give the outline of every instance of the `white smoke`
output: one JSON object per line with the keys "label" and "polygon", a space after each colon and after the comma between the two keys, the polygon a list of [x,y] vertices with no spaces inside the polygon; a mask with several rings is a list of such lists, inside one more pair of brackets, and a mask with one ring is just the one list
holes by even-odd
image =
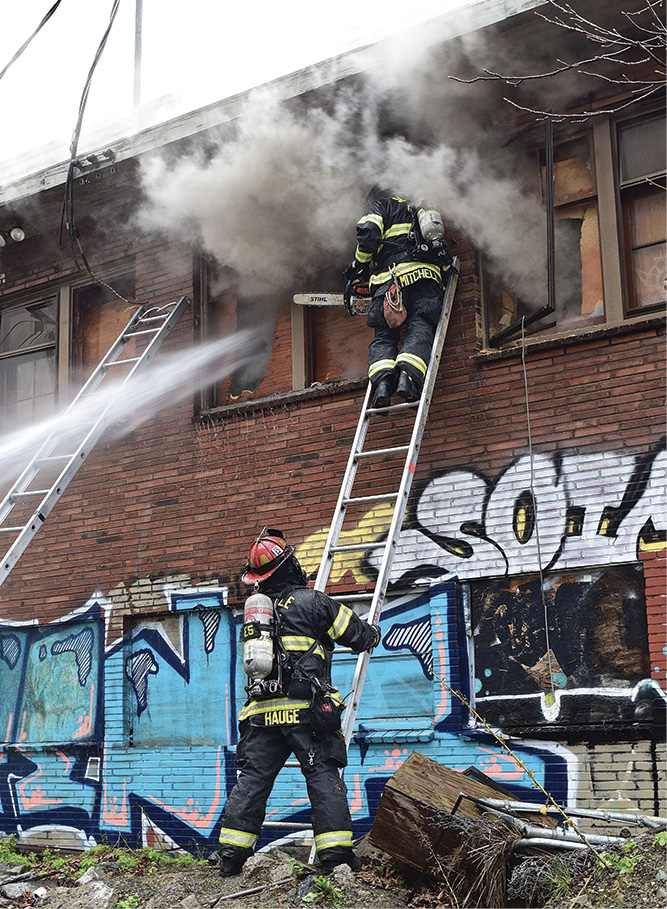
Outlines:
{"label": "white smoke", "polygon": [[487,255],[490,270],[501,277],[520,298],[538,307],[546,301],[546,226],[543,206],[533,186],[528,192],[523,185],[527,159],[516,148],[503,148],[510,110],[497,83],[467,85],[447,79],[459,67],[470,72],[472,56],[479,72],[480,47],[470,38],[444,53],[439,49],[397,56],[396,46],[355,83],[332,86],[319,105],[278,103],[268,88],[253,93],[244,112],[211,153],[210,148],[175,162],[156,157],[143,173],[147,202],[141,215],[144,228],[172,232],[175,240],[191,234],[222,265],[234,270],[240,294],[259,297],[287,291],[314,290],[323,273],[336,273],[351,259],[354,249],[354,230],[367,191],[376,181],[414,197],[427,196],[437,203],[450,227],[466,235]]}

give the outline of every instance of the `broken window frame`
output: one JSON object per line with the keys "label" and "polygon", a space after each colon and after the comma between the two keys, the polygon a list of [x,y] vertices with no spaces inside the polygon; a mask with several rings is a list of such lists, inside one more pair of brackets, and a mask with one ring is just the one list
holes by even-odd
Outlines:
{"label": "broken window frame", "polygon": [[[624,315],[628,318],[664,310],[665,302],[664,297],[660,300],[641,305],[637,300],[636,275],[634,256],[636,250],[654,245],[633,241],[631,218],[631,208],[638,199],[654,196],[659,197],[662,193],[662,208],[664,212],[665,186],[667,168],[662,160],[662,168],[643,170],[630,174],[624,173],[623,139],[628,130],[653,122],[659,126],[661,120],[664,132],[665,116],[664,109],[648,112],[638,117],[629,117],[617,120],[614,124],[614,144],[621,242],[623,251],[624,280],[625,284]],[[664,149],[664,144],[656,146]]]}
{"label": "broken window frame", "polygon": [[[569,327],[567,332],[570,336],[596,329],[613,328],[665,315],[665,302],[635,309],[628,305],[628,264],[622,218],[622,198],[617,131],[629,122],[664,116],[664,106],[646,105],[641,111],[633,110],[632,115],[618,116],[601,115],[591,119],[590,125],[578,131],[573,130],[563,139],[567,142],[586,131],[590,134],[591,162],[595,179],[594,190],[597,203],[604,314],[601,318],[584,322],[579,326]],[[566,331],[554,320],[543,321],[550,314],[545,311],[536,312],[531,322],[516,320],[514,324],[490,337],[488,286],[484,282],[482,350],[490,351],[515,342],[524,327],[531,341],[557,339]],[[524,133],[530,137],[537,125],[535,121],[514,138],[525,142]],[[512,327],[515,336],[509,339],[505,333]],[[628,184],[623,187],[626,191],[630,188]]]}
{"label": "broken window frame", "polygon": [[[556,229],[557,213],[563,212],[587,201],[597,203],[597,185],[593,138],[590,129],[560,130],[558,135],[554,135],[554,124],[551,118],[544,117],[544,142],[531,153],[536,156],[546,223],[546,263],[547,303],[539,309],[527,315],[522,316],[501,330],[487,337],[486,345],[491,348],[497,348],[508,342],[515,341],[520,335],[552,330],[558,333],[566,328],[558,323],[558,312],[556,279],[557,233]],[[555,149],[579,141],[588,142],[588,159],[591,169],[591,190],[573,199],[557,199],[555,165]],[[577,322],[579,327],[601,319],[583,316]],[[488,331],[488,287],[485,297],[486,322]],[[519,135],[527,133],[541,121],[536,121]],[[544,324],[546,317],[557,316]],[[570,324],[566,330],[573,329]]]}

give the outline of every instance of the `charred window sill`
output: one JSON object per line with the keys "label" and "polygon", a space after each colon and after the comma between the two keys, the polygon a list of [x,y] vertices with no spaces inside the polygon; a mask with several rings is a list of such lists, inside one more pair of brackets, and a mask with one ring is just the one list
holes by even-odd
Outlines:
{"label": "charred window sill", "polygon": [[[565,331],[548,336],[532,335],[525,339],[525,348],[531,350],[541,350],[555,348],[567,348],[578,343],[587,343],[593,340],[610,338],[653,329],[658,336],[665,332],[665,314],[653,315],[646,317],[639,317],[633,320],[613,325],[602,325]],[[521,338],[499,349],[484,348],[476,353],[473,358],[480,362],[507,359],[521,354],[523,346]]]}
{"label": "charred window sill", "polygon": [[195,415],[195,422],[200,422],[220,419],[237,414],[284,408],[311,400],[326,397],[332,397],[365,388],[367,380],[363,379],[330,383],[316,383],[306,388],[259,398],[246,400],[201,410]]}

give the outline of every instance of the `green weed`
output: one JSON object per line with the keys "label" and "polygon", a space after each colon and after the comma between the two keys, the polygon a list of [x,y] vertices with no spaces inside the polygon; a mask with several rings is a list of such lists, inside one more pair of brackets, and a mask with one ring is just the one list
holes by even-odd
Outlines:
{"label": "green weed", "polygon": [[637,851],[637,845],[633,840],[629,840],[623,844],[620,852],[601,852],[599,858],[598,867],[610,867],[620,875],[628,874],[632,873],[643,859],[643,855]]}
{"label": "green weed", "polygon": [[570,871],[566,862],[556,858],[549,869],[548,875],[551,886],[551,898],[557,901],[568,899],[571,895],[571,891],[573,883]]}
{"label": "green weed", "polygon": [[330,881],[325,876],[313,875],[313,883],[317,890],[309,893],[301,899],[303,902],[312,903],[319,901],[323,898],[329,901],[333,906],[338,908],[343,896],[342,892],[336,889]]}
{"label": "green weed", "polygon": [[115,909],[135,909],[140,905],[141,899],[139,895],[135,894],[119,900],[116,904]]}

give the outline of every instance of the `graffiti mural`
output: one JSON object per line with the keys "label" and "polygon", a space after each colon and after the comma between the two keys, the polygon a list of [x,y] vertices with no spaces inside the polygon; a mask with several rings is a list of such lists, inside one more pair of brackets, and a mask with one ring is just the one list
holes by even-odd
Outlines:
{"label": "graffiti mural", "polygon": [[[105,620],[109,604],[95,600],[55,625],[0,625],[0,721],[5,732],[0,758],[0,832],[18,834],[21,842],[38,844],[45,830],[61,845],[84,847],[99,841],[188,846],[215,846],[224,802],[235,781],[236,717],[245,679],[236,649],[242,616],[226,606],[226,590],[171,592],[169,613],[134,618],[123,638],[104,644]],[[466,709],[440,682],[459,687],[467,685],[467,659],[456,583],[450,581],[392,604],[382,619],[383,643],[375,652],[363,695],[358,728],[345,774],[357,836],[369,829],[385,783],[413,749],[462,770],[473,765],[527,798],[534,797],[525,769],[485,735],[469,729]],[[566,774],[567,755],[555,745],[514,747],[535,778],[562,798],[572,797]],[[267,810],[273,821],[308,821],[310,808],[300,772],[287,768],[281,772]],[[343,653],[335,667],[335,678],[343,694],[350,688],[356,659]],[[286,833],[277,827],[264,835],[263,843]]]}
{"label": "graffiti mural", "polygon": [[[654,722],[657,697],[664,711],[664,690],[647,678],[646,609],[638,553],[665,548],[665,453],[663,448],[646,456],[608,455],[520,458],[493,482],[473,471],[449,471],[433,478],[415,493],[415,507],[401,540],[392,581],[423,580],[412,593],[390,598],[381,616],[382,640],[372,657],[345,773],[356,837],[369,830],[385,783],[413,750],[460,771],[475,767],[523,800],[541,801],[531,778],[570,805],[581,796],[579,758],[556,729]],[[141,595],[155,581],[138,581],[131,611],[126,605],[131,592],[120,586],[51,624],[3,622],[0,634],[0,835],[16,834],[23,843],[39,844],[48,832],[50,844],[79,849],[102,841],[190,848],[215,846],[225,801],[236,779],[237,715],[245,685],[238,644],[242,613],[229,607],[226,588],[190,589],[186,578],[164,582],[165,611],[141,613]],[[266,829],[259,846],[288,834],[279,823],[309,821],[308,798],[299,769],[283,769],[268,804],[268,818],[279,826]],[[334,679],[344,696],[350,691],[357,659],[342,653],[335,658]],[[349,571],[361,582],[373,576],[373,555],[351,562],[333,567],[332,584]],[[515,731],[510,755],[484,725],[470,719],[468,703],[476,707],[494,728]],[[654,756],[644,772],[650,813],[656,813],[657,763]],[[309,571],[310,548],[321,529],[300,546],[299,557]],[[368,524],[381,525],[377,509],[365,517]]]}

